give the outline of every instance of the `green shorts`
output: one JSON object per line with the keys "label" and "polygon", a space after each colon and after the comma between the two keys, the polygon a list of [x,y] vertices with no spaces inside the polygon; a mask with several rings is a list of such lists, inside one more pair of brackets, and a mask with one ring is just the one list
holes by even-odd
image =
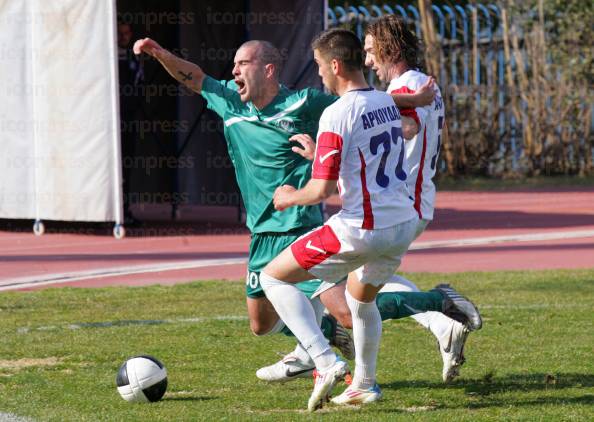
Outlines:
{"label": "green shorts", "polygon": [[[267,264],[302,235],[314,228],[307,228],[294,230],[284,233],[275,233],[271,232],[261,233],[253,233],[250,245],[248,265],[248,273],[246,279],[246,293],[249,298],[259,298],[265,296],[259,280],[260,272]],[[323,283],[321,280],[316,279],[295,284],[308,298],[311,298],[320,288]]]}

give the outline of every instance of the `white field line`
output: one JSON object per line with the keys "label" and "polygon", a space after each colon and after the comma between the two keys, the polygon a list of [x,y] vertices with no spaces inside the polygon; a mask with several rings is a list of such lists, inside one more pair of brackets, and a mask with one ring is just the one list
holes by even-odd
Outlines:
{"label": "white field line", "polygon": [[243,321],[249,318],[244,315],[221,315],[223,316],[203,317],[192,317],[171,319],[151,320],[128,320],[81,323],[70,323],[58,325],[53,325],[34,327],[21,327],[17,328],[17,333],[24,334],[34,331],[76,330],[90,328],[107,328],[123,326],[140,325],[180,324],[196,324],[217,321]]}
{"label": "white field line", "polygon": [[48,274],[10,279],[0,280],[0,291],[19,289],[36,286],[41,286],[92,279],[104,278],[137,274],[192,269],[204,267],[234,265],[247,263],[247,254],[246,257],[196,260],[170,263],[145,264],[130,266],[103,268],[75,272]]}
{"label": "white field line", "polygon": [[489,244],[513,242],[532,242],[537,241],[560,240],[594,237],[594,230],[580,230],[582,231],[552,232],[521,234],[496,236],[471,238],[463,239],[440,241],[416,242],[410,248],[410,250],[417,250],[441,248],[448,248],[466,246],[489,245]]}
{"label": "white field line", "polygon": [[[79,242],[60,243],[54,242],[50,244],[45,244],[36,246],[32,245],[25,245],[21,247],[17,247],[8,249],[1,249],[0,253],[12,253],[22,251],[54,249],[62,249],[68,247],[88,248],[90,247],[101,246],[122,245],[123,240],[102,240],[93,242],[89,241],[82,242],[78,241]],[[162,239],[148,236],[143,238],[128,238],[124,241],[130,246],[140,243],[144,245],[148,243],[160,243]],[[232,246],[243,246],[245,241],[232,242],[230,241],[225,244]],[[170,236],[168,240],[181,240],[189,236]],[[0,243],[2,243],[2,238],[0,238]]]}
{"label": "white field line", "polygon": [[33,420],[29,418],[25,418],[11,413],[0,412],[0,422],[33,422]]}
{"label": "white field line", "polygon": [[[19,289],[92,279],[148,273],[200,268],[214,266],[223,266],[245,264],[247,256],[237,258],[203,259],[170,263],[160,263],[98,269],[74,272],[49,274],[34,276],[0,280],[0,291]],[[508,235],[437,241],[416,242],[411,245],[410,250],[420,250],[474,246],[481,246],[500,243],[515,242],[529,242],[573,239],[594,237],[594,230],[583,230],[579,231],[553,232]]]}

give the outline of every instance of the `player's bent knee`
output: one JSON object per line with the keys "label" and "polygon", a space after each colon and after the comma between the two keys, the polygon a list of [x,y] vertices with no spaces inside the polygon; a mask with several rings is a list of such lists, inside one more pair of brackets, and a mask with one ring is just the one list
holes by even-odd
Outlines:
{"label": "player's bent knee", "polygon": [[271,322],[265,321],[256,320],[254,319],[250,320],[250,328],[252,332],[255,336],[262,336],[274,334],[281,332],[285,325],[282,320],[281,321],[279,317],[274,324],[269,323]]}

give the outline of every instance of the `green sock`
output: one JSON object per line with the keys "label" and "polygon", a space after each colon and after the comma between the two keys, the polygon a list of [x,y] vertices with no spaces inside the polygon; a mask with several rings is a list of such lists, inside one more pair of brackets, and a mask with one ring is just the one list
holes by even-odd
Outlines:
{"label": "green sock", "polygon": [[285,325],[281,331],[284,335],[291,337],[294,337],[294,335],[290,329]]}
{"label": "green sock", "polygon": [[376,303],[380,313],[382,321],[390,319],[397,319],[428,311],[436,311],[441,312],[443,308],[443,296],[438,291],[431,291],[429,292],[393,292],[379,293],[376,298]]}
{"label": "green sock", "polygon": [[[321,330],[324,336],[328,339],[330,339],[334,331],[334,323],[328,315],[323,315],[321,323]],[[294,335],[289,328],[285,325],[280,332],[287,336],[294,337]]]}

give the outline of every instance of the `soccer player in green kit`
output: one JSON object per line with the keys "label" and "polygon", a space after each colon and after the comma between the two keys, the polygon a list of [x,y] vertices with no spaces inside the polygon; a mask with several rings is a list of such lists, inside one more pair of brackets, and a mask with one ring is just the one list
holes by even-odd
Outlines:
{"label": "soccer player in green kit", "polygon": [[[264,294],[259,282],[259,272],[277,255],[299,237],[324,222],[319,206],[294,207],[284,212],[275,211],[272,199],[276,187],[285,184],[301,187],[310,179],[311,165],[295,143],[306,145],[298,135],[305,134],[315,138],[319,118],[325,108],[336,100],[334,96],[309,88],[297,91],[291,91],[279,84],[280,54],[274,46],[264,41],[248,41],[237,50],[233,71],[234,81],[218,81],[205,74],[199,66],[179,58],[151,39],[145,38],[136,42],[133,49],[136,54],[146,53],[157,59],[174,78],[205,98],[209,108],[215,111],[224,120],[224,132],[230,156],[235,168],[237,180],[247,211],[247,226],[252,234],[246,283],[248,315],[252,332],[256,335],[266,335],[282,331],[286,327]],[[344,283],[336,285],[316,280],[300,283],[298,287],[311,299],[317,316],[321,321],[324,306],[343,325],[350,329],[351,317],[344,295]],[[309,376],[313,369],[306,351],[298,345],[294,353],[287,356],[278,366],[287,377],[279,379],[277,374],[258,373],[258,378],[272,380],[287,380],[300,376]],[[442,310],[441,300],[431,303],[415,300],[415,293],[394,293],[385,319],[409,316],[416,310]],[[396,103],[405,107],[430,103],[433,97],[432,88],[415,95],[399,94]],[[352,342],[344,341],[340,348],[347,358],[353,358]]]}

